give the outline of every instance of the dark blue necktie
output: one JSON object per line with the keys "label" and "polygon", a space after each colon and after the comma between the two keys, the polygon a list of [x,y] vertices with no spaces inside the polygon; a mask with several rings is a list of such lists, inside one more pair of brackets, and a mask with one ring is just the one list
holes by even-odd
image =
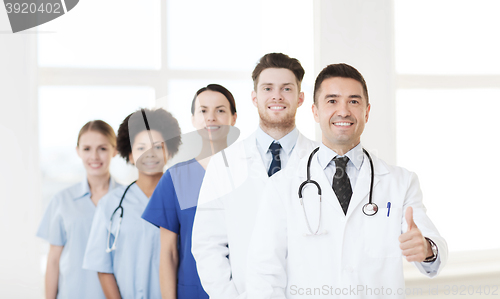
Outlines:
{"label": "dark blue necktie", "polygon": [[270,145],[269,149],[272,155],[272,159],[268,172],[268,176],[270,177],[271,176],[280,170],[281,170],[281,166],[280,153],[281,145],[278,143],[274,142]]}
{"label": "dark blue necktie", "polygon": [[343,157],[336,157],[333,159],[335,163],[336,168],[336,172],[333,179],[332,186],[334,191],[345,214],[347,213],[348,208],[350,200],[352,196],[352,190],[349,178],[346,172],[346,168],[349,158],[345,156]]}

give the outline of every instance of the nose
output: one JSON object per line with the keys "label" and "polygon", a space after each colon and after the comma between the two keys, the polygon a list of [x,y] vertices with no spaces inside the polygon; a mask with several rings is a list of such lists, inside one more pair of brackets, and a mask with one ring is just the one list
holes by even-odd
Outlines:
{"label": "nose", "polygon": [[145,157],[156,157],[156,153],[155,149],[156,149],[155,145],[151,145],[151,147],[144,153]]}
{"label": "nose", "polygon": [[205,114],[205,123],[210,123],[216,121],[216,111],[210,111],[206,113]]}
{"label": "nose", "polygon": [[281,93],[281,90],[277,89],[275,89],[272,95],[273,100],[277,100],[279,101],[283,100],[283,97]]}
{"label": "nose", "polygon": [[350,111],[347,103],[343,101],[341,101],[338,106],[337,113],[335,113],[339,116],[344,117],[350,116]]}
{"label": "nose", "polygon": [[93,160],[97,160],[99,156],[97,151],[99,150],[97,149],[92,151],[91,152],[91,159]]}

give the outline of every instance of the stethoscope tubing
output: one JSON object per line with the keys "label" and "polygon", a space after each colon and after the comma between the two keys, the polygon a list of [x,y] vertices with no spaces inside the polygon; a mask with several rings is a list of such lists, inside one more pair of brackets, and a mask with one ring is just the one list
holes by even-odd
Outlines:
{"label": "stethoscope tubing", "polygon": [[[125,197],[129,189],[133,184],[137,182],[138,181],[133,181],[132,183],[128,185],[123,194],[120,201],[118,206],[111,215],[110,220],[108,231],[108,235],[106,247],[106,252],[109,253],[117,248],[116,247],[116,241],[117,241],[120,230],[123,217],[124,211],[122,204]],[[114,214],[119,210],[120,210],[120,214],[119,218],[117,231],[116,234],[115,239],[111,247],[109,247],[109,244],[111,236],[112,223]]]}
{"label": "stethoscope tubing", "polygon": [[[302,206],[307,226],[311,235],[317,235],[320,228],[321,222],[321,201],[322,203],[321,195],[322,191],[320,185],[315,181],[311,179],[310,170],[311,162],[314,155],[318,152],[320,148],[318,147],[312,151],[308,159],[307,168],[307,177],[305,181],[300,184],[299,188],[298,193],[300,201],[301,206]],[[319,221],[318,226],[315,232],[313,232],[310,226],[307,215],[305,210],[302,192],[304,187],[309,183],[313,184],[317,187],[318,191],[319,199],[320,203],[319,208]],[[367,216],[372,216],[376,214],[378,210],[378,206],[373,203],[372,199],[374,180],[374,168],[372,159],[369,153],[363,148],[364,153],[368,158],[370,164],[371,174],[370,187],[369,198],[369,202],[363,206],[362,211]]]}

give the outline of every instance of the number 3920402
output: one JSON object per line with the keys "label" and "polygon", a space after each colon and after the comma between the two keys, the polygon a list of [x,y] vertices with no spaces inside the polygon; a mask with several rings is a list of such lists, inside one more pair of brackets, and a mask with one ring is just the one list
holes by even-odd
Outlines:
{"label": "number 3920402", "polygon": [[63,13],[61,9],[62,8],[60,3],[42,3],[38,4],[34,3],[6,3],[5,6],[8,14],[14,13],[15,14],[29,14],[40,13],[55,14],[59,14]]}

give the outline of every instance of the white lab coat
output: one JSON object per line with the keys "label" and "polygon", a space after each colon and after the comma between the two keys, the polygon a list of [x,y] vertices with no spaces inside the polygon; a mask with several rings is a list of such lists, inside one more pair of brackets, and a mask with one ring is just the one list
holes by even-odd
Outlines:
{"label": "white lab coat", "polygon": [[[264,299],[269,298],[338,298],[342,297],[365,298],[404,298],[403,259],[398,236],[407,229],[404,213],[407,207],[412,206],[414,211],[414,221],[424,236],[429,238],[437,244],[439,252],[438,259],[433,266],[433,272],[427,274],[420,262],[415,264],[420,271],[430,277],[437,275],[447,260],[447,244],[426,214],[426,209],[422,202],[422,195],[416,175],[402,168],[389,165],[373,156],[374,172],[373,202],[379,206],[378,213],[370,217],[363,214],[362,208],[368,201],[370,185],[370,165],[366,156],[361,167],[346,216],[343,212],[337,198],[318,161],[316,153],[311,164],[311,178],[319,183],[322,189],[321,224],[319,236],[306,236],[309,232],[298,196],[299,185],[306,180],[307,156],[300,161],[296,170],[284,172],[272,177],[267,184],[257,218],[248,255],[247,288],[248,298]],[[307,183],[303,197],[311,229],[315,232],[319,219],[319,197],[315,186]],[[391,206],[389,218],[387,204],[390,200]]]}
{"label": "white lab coat", "polygon": [[[244,140],[231,146],[224,150],[225,158],[221,152],[213,156],[208,166],[200,192],[198,206],[193,226],[192,243],[192,252],[196,260],[198,272],[202,285],[212,299],[224,299],[245,298],[247,251],[264,185],[269,178],[256,144],[255,133]],[[301,157],[308,155],[318,144],[300,134],[286,166],[281,172],[290,167],[295,168]]]}

